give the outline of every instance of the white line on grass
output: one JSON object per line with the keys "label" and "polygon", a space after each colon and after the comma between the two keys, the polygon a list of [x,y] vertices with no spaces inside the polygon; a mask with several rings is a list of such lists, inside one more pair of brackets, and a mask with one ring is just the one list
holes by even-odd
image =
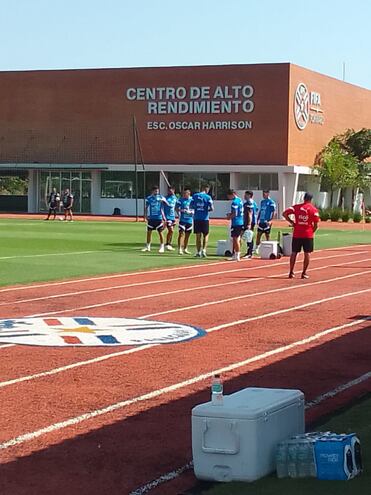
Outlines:
{"label": "white line on grass", "polygon": [[210,378],[216,374],[226,373],[248,365],[282,353],[301,346],[306,345],[334,332],[360,324],[370,319],[370,318],[356,320],[350,323],[328,329],[306,338],[266,352],[232,364],[206,373],[201,374],[190,379],[129,399],[98,409],[83,414],[63,421],[54,423],[46,427],[27,433],[18,436],[0,444],[0,450],[7,449],[35,439],[42,436],[83,422],[124,408],[126,407],[170,393]]}
{"label": "white line on grass", "polygon": [[[161,283],[166,283],[174,281],[184,281],[184,277],[179,278],[165,279],[158,281],[154,281],[129,284],[77,291],[68,293],[54,294],[46,296],[40,296],[21,300],[0,302],[0,306],[8,306],[11,304],[23,304],[31,302],[42,301],[52,299],[59,299],[63,297],[69,297],[78,295],[95,293],[134,287],[134,286],[149,285]],[[152,294],[133,297],[119,300],[121,303],[144,299],[183,292],[187,292],[197,290],[237,284],[246,283],[246,279],[216,284],[211,284],[203,286],[191,288],[184,288],[177,290],[162,292],[156,292]],[[365,262],[370,260],[370,258],[365,258],[365,259],[347,262],[340,265],[328,265],[312,268],[311,271],[320,270],[334,266],[340,266]],[[228,273],[230,271],[222,271],[220,272],[212,272],[207,275],[205,274],[192,276],[192,278],[197,278]],[[249,283],[255,282],[267,278],[273,278],[286,275],[285,273],[252,279]],[[245,270],[260,269],[262,266],[246,268]],[[329,259],[326,257],[318,258],[319,259]],[[238,272],[243,270],[232,270]],[[278,266],[282,266],[281,262]]]}
{"label": "white line on grass", "polygon": [[[120,304],[130,301],[144,299],[148,296],[138,296],[135,298],[127,298],[88,305],[55,311],[46,312],[29,315],[29,317],[38,317],[68,313],[74,311],[78,311],[98,308]],[[170,291],[170,294],[175,294],[181,292],[187,292],[188,289],[180,289],[176,291]],[[166,295],[169,293],[157,293],[149,295],[148,297],[157,297],[162,295]],[[329,281],[335,281],[343,278],[341,277],[337,277],[333,279],[329,279]],[[214,288],[220,285],[214,285],[204,286],[207,288]],[[313,283],[307,283],[302,287],[309,286],[320,282]],[[301,287],[303,286],[296,286],[287,288],[288,290]],[[253,279],[254,282],[265,279],[263,278],[259,278]],[[171,310],[168,312],[175,312],[182,309],[179,308],[175,310]],[[362,272],[355,274],[360,276],[367,272]],[[246,280],[237,282],[246,284]],[[221,285],[229,285],[229,283],[225,283]],[[318,267],[317,270],[322,269],[322,267]],[[326,281],[321,281],[321,283],[326,283]],[[192,290],[200,289],[196,287]],[[268,278],[273,278],[273,276],[269,276]],[[217,302],[221,302],[224,300],[220,300]],[[252,292],[251,295],[255,295]],[[348,276],[344,277],[347,278]]]}
{"label": "white line on grass", "polygon": [[[98,250],[94,251],[90,251],[70,252],[57,253],[41,254],[28,255],[12,256],[0,257],[0,260],[6,260],[24,258],[46,257],[55,256],[77,255],[94,253],[111,252],[109,251],[105,251]],[[7,290],[2,289],[1,292],[5,291]]]}
{"label": "white line on grass", "polygon": [[[187,471],[193,468],[193,461],[190,462],[181,467],[164,474],[148,483],[130,492],[130,495],[144,495],[161,485],[167,482],[177,478]],[[365,381],[371,378],[371,372],[369,372],[324,394],[320,395],[305,405],[305,409],[309,409],[317,405],[325,400],[333,397],[344,391]]]}
{"label": "white line on grass", "polygon": [[[11,287],[0,289],[0,292],[8,292],[22,290],[33,290],[37,288],[43,288],[55,286],[61,286],[69,284],[88,282],[99,280],[113,279],[123,277],[121,278],[127,277],[145,275],[182,270],[208,267],[214,265],[230,264],[230,261],[221,261],[217,260],[213,262],[205,262],[194,265],[179,266],[170,268],[146,270],[102,276],[68,280],[64,281],[20,286]],[[342,249],[343,250],[352,247],[361,248],[370,246],[366,244],[364,245],[360,244],[355,246],[344,246],[336,248],[329,248],[315,251],[318,253],[321,252],[329,252]],[[369,251],[352,251],[352,254],[358,254],[366,253]],[[337,256],[330,256],[332,257],[318,258],[313,257],[311,260],[332,258]],[[351,254],[343,254],[339,256],[347,256]],[[261,266],[263,267],[270,266],[265,264]],[[277,263],[282,264],[286,263]]]}

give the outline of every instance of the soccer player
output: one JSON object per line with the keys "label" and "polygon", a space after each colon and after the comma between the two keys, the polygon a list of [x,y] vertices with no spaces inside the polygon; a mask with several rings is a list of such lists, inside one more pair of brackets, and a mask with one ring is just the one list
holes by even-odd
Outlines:
{"label": "soccer player", "polygon": [[177,200],[176,206],[176,210],[178,214],[179,218],[178,249],[179,255],[187,254],[191,254],[188,250],[188,244],[190,235],[192,231],[193,223],[193,216],[194,212],[191,208],[192,198],[190,189],[186,188],[183,192],[182,197]]}
{"label": "soccer player", "polygon": [[[253,198],[253,191],[245,191],[244,198],[245,199],[244,206],[244,230],[250,230],[254,235],[254,230],[256,223],[256,219],[258,208],[257,204]],[[254,244],[253,237],[251,242],[247,242],[247,253],[242,257],[248,259],[252,258]]]}
{"label": "soccer player", "polygon": [[55,220],[58,206],[59,206],[60,202],[60,196],[55,187],[54,187],[51,192],[48,199],[49,210],[47,218],[44,220],[49,220],[50,217],[53,212],[53,220]]}
{"label": "soccer player", "polygon": [[64,221],[67,221],[68,216],[71,222],[72,221],[73,221],[72,207],[73,207],[74,200],[73,196],[68,188],[67,189],[66,188],[62,197],[62,203],[64,211]]}
{"label": "soccer player", "polygon": [[258,250],[260,244],[262,235],[264,234],[267,241],[270,239],[270,235],[272,224],[272,220],[274,215],[276,211],[276,204],[274,200],[270,196],[270,190],[263,190],[263,198],[260,204],[260,208],[258,213],[257,220],[258,225],[257,234],[256,246]]}
{"label": "soccer player", "polygon": [[209,234],[209,212],[213,210],[213,201],[209,194],[210,186],[204,182],[201,189],[201,192],[195,193],[192,198],[191,207],[194,211],[194,232],[196,235],[196,252],[195,257],[207,257],[207,246]]}
{"label": "soccer player", "polygon": [[168,189],[168,193],[166,197],[166,203],[164,203],[164,211],[166,220],[167,234],[165,249],[171,251],[173,250],[172,244],[172,240],[174,229],[176,223],[175,212],[175,207],[178,199],[175,193],[175,188],[169,185]]}
{"label": "soccer player", "polygon": [[151,243],[152,231],[157,230],[159,236],[160,244],[159,253],[164,253],[164,240],[163,236],[164,224],[166,220],[164,212],[164,204],[167,202],[164,196],[160,194],[158,186],[153,186],[151,191],[151,195],[146,198],[146,204],[145,217],[147,220],[147,240],[145,248],[142,249],[143,252],[151,252]]}
{"label": "soccer player", "polygon": [[[304,196],[304,202],[293,206],[284,211],[283,216],[293,228],[292,253],[290,259],[290,267],[289,278],[294,278],[294,269],[298,252],[299,253],[303,248],[304,254],[303,270],[301,277],[303,280],[309,278],[307,271],[310,261],[310,253],[312,253],[314,249],[314,234],[318,228],[319,216],[318,211],[312,203],[313,195],[307,192]],[[295,219],[289,218],[293,216]]]}
{"label": "soccer player", "polygon": [[244,219],[243,204],[242,200],[238,197],[236,193],[233,189],[229,189],[227,193],[228,200],[231,200],[231,211],[227,214],[227,218],[231,220],[231,235],[233,243],[233,254],[231,260],[236,261],[240,261],[240,245],[241,235],[243,231],[244,227]]}

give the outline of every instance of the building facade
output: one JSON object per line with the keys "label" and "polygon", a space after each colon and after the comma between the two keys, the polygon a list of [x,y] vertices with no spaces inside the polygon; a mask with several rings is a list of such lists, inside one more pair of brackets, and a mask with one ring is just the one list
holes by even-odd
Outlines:
{"label": "building facade", "polygon": [[288,63],[272,64],[189,67],[0,72],[0,178],[21,177],[27,182],[27,193],[11,199],[0,192],[0,210],[21,209],[31,212],[45,211],[48,191],[55,186],[59,191],[69,187],[75,196],[75,210],[82,213],[111,214],[118,207],[123,215],[143,214],[143,198],[153,184],[159,184],[162,191],[166,191],[166,180],[175,185],[178,191],[186,185],[197,191],[202,180],[210,181],[216,206],[214,216],[224,217],[227,205],[226,191],[230,186],[240,192],[251,188],[259,201],[263,189],[270,189],[278,204],[279,213],[298,199],[305,190],[313,190],[318,204],[326,205],[327,193],[321,190],[311,171],[316,155],[331,138],[349,128],[358,129],[371,126],[371,91],[311,71]]}

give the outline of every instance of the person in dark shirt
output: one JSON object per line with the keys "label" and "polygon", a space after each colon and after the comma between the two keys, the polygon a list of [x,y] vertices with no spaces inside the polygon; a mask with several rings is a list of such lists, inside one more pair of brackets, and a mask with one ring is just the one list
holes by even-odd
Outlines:
{"label": "person in dark shirt", "polygon": [[49,220],[52,213],[53,213],[53,220],[55,220],[58,206],[59,206],[60,202],[60,196],[56,189],[57,188],[53,188],[51,193],[50,194],[47,202],[49,207],[48,217],[44,220]]}
{"label": "person in dark shirt", "polygon": [[71,221],[73,221],[73,217],[72,210],[74,200],[73,196],[68,188],[67,188],[64,193],[62,198],[62,202],[64,211],[64,219],[66,222],[68,217]]}

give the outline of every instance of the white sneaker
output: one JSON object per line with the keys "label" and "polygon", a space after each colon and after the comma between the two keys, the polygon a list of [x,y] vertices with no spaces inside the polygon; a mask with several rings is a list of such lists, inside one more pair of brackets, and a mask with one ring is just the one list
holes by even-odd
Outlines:
{"label": "white sneaker", "polygon": [[164,253],[165,251],[164,245],[161,245],[159,249],[159,253]]}
{"label": "white sneaker", "polygon": [[171,245],[166,245],[166,250],[171,251],[175,250],[174,249]]}
{"label": "white sneaker", "polygon": [[193,256],[199,258],[201,257],[201,253],[197,252],[195,252],[197,253]]}
{"label": "white sneaker", "polygon": [[189,255],[192,253],[186,249],[184,249],[184,253]]}
{"label": "white sneaker", "polygon": [[201,255],[201,257],[206,258],[207,257],[206,250],[202,250]]}
{"label": "white sneaker", "polygon": [[143,252],[150,252],[151,250],[151,248],[146,246],[146,247],[141,250]]}
{"label": "white sneaker", "polygon": [[178,252],[179,255],[183,255],[184,253],[182,249],[179,249]]}

